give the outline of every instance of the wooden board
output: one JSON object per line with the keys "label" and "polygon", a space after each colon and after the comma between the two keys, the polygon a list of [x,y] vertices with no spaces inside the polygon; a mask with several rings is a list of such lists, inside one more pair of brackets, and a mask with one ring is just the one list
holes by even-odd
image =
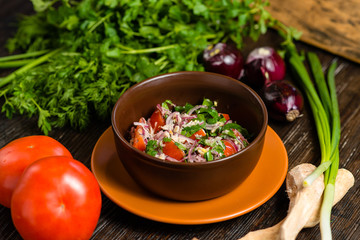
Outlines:
{"label": "wooden board", "polygon": [[360,64],[360,0],[269,0],[270,4],[268,9],[272,16],[287,25],[294,27],[303,33],[301,40],[307,43],[356,62]]}

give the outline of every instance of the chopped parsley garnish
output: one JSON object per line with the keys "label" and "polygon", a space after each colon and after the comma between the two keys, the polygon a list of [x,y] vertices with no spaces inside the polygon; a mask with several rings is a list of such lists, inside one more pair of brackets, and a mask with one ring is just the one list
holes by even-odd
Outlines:
{"label": "chopped parsley garnish", "polygon": [[166,138],[163,138],[163,142],[171,142],[171,138],[168,137],[164,137]]}
{"label": "chopped parsley garnish", "polygon": [[199,125],[201,124],[192,125],[194,126],[185,127],[182,129],[181,134],[187,136],[185,137],[189,137],[196,133],[198,131],[204,128],[206,124],[204,122],[203,124]]}
{"label": "chopped parsley garnish", "polygon": [[159,152],[156,150],[158,147],[158,145],[156,140],[149,140],[146,146],[146,148],[145,152],[150,155],[153,156],[157,156],[155,155]]}
{"label": "chopped parsley garnish", "polygon": [[209,99],[205,98],[204,99],[202,103],[202,105],[210,107],[210,108],[215,106],[215,103]]}
{"label": "chopped parsley garnish", "polygon": [[184,112],[188,113],[193,107],[194,109],[194,106],[188,103],[186,103],[185,106],[176,106],[174,107],[174,111],[180,112]]}
{"label": "chopped parsley garnish", "polygon": [[222,131],[221,135],[224,136],[225,135],[230,137],[235,138],[237,137],[232,129],[224,129],[226,130]]}
{"label": "chopped parsley garnish", "polygon": [[246,129],[242,127],[238,124],[234,123],[227,123],[227,124],[223,126],[223,130],[228,130],[235,129],[239,131],[244,137],[248,139],[251,136],[247,130],[248,129]]}
{"label": "chopped parsley garnish", "polygon": [[187,151],[188,150],[184,145],[177,142],[175,142],[175,145],[180,149],[184,151]]}
{"label": "chopped parsley garnish", "polygon": [[170,110],[169,105],[168,107],[168,103],[170,106],[174,104],[169,100],[167,100],[165,101],[161,104],[162,107],[168,110]]}
{"label": "chopped parsley garnish", "polygon": [[210,150],[208,151],[204,154],[204,156],[207,161],[211,161],[214,160],[214,156],[212,155]]}

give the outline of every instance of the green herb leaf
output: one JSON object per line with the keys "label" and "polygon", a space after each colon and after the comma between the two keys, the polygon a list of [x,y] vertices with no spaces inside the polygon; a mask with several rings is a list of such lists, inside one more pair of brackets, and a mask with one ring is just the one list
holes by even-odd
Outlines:
{"label": "green herb leaf", "polygon": [[228,130],[235,129],[239,131],[246,139],[249,139],[251,136],[247,130],[248,129],[243,128],[243,127],[236,123],[227,123],[227,124],[223,126],[223,130]]}
{"label": "green herb leaf", "polygon": [[186,151],[187,149],[185,146],[180,143],[176,142],[175,141],[175,145],[181,150]]}
{"label": "green herb leaf", "polygon": [[227,129],[221,132],[222,137],[223,135],[228,136],[229,136],[236,139],[237,138],[233,130],[231,129]]}
{"label": "green herb leaf", "polygon": [[164,108],[170,110],[169,106],[167,105],[173,105],[172,101],[171,100],[167,100],[165,101],[160,105]]}
{"label": "green herb leaf", "polygon": [[153,156],[154,156],[159,152],[156,150],[158,147],[158,145],[156,140],[149,140],[146,146],[145,152],[150,155]]}
{"label": "green herb leaf", "polygon": [[212,161],[214,158],[214,157],[211,152],[210,150],[208,151],[204,154],[204,158],[208,161]]}
{"label": "green herb leaf", "polygon": [[212,102],[210,99],[204,98],[203,103],[202,101],[202,105],[207,106],[210,108],[214,106],[213,100]]}
{"label": "green herb leaf", "polygon": [[186,136],[189,137],[196,133],[198,131],[204,128],[205,127],[205,123],[201,124],[198,124],[186,127],[183,128],[181,134]]}
{"label": "green herb leaf", "polygon": [[163,142],[171,142],[172,140],[172,139],[168,137],[164,137],[166,138],[163,138]]}

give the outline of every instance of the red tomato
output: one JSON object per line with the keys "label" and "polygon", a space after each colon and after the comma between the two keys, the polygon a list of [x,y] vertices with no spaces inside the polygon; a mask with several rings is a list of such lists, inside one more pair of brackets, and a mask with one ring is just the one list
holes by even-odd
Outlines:
{"label": "red tomato", "polygon": [[[146,147],[145,141],[143,136],[144,136],[143,130],[144,131],[143,127],[140,125],[138,125],[134,131],[133,140],[133,146],[141,151],[145,151]],[[142,123],[146,123],[146,120],[144,118],[140,118],[139,122]]]}
{"label": "red tomato", "polygon": [[61,143],[50,137],[41,135],[37,136],[30,136],[17,139],[7,144],[7,145],[0,149],[0,204],[9,207],[13,190],[17,184],[21,175],[26,167],[33,162],[41,158],[51,156],[67,156],[72,158],[71,154]]}
{"label": "red tomato", "polygon": [[194,140],[196,139],[196,136],[206,136],[206,133],[204,129],[201,129],[199,130],[189,137]]}
{"label": "red tomato", "polygon": [[221,113],[218,114],[221,115],[225,118],[226,121],[230,120],[229,114]]}
{"label": "red tomato", "polygon": [[154,112],[151,116],[149,121],[151,126],[154,130],[155,133],[159,131],[161,128],[161,127],[165,125],[165,120],[160,111],[158,109],[154,111]]}
{"label": "red tomato", "polygon": [[145,151],[146,147],[145,141],[143,137],[143,136],[136,133],[135,133],[133,142],[133,146],[141,151]]}
{"label": "red tomato", "polygon": [[174,141],[169,141],[171,142],[165,142],[165,145],[162,150],[163,150],[163,153],[177,160],[181,160],[185,155],[184,151],[180,149],[176,145]]}
{"label": "red tomato", "polygon": [[225,155],[226,157],[236,153],[237,152],[235,146],[234,148],[234,144],[230,142],[231,141],[226,139],[221,141],[225,144],[224,156]]}
{"label": "red tomato", "polygon": [[43,158],[29,165],[24,172],[16,188],[15,188],[11,202],[11,214],[14,225],[24,240],[32,239],[41,240],[50,239],[54,240],[63,239],[90,239],[99,219],[101,208],[101,195],[99,186],[96,179],[88,168],[80,162],[68,157],[55,156],[57,157],[51,157]]}

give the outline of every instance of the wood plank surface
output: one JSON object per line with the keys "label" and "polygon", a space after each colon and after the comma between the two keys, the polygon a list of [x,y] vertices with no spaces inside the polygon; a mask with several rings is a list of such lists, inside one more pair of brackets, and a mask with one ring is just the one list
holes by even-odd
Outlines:
{"label": "wood plank surface", "polygon": [[287,25],[295,28],[303,32],[301,40],[305,42],[356,62],[360,64],[360,0],[284,0],[269,0],[270,4],[269,9],[270,13],[277,19]]}
{"label": "wood plank surface", "polygon": [[[249,213],[226,221],[211,224],[197,225],[179,225],[163,223],[149,220],[138,216],[123,209],[115,204],[106,195],[102,195],[103,202],[101,214],[99,221],[91,239],[102,239],[111,240],[126,239],[130,240],[137,239],[157,240],[161,239],[178,240],[190,240],[195,237],[201,240],[235,240],[240,238],[250,231],[266,228],[276,224],[286,216],[289,202],[284,183],[274,196],[261,206]],[[336,71],[336,88],[338,96],[341,119],[340,167],[350,170],[355,176],[355,184],[340,202],[333,209],[331,220],[333,239],[343,240],[355,240],[360,238],[360,190],[359,186],[360,172],[360,107],[360,66],[354,62],[344,59],[315,47],[298,41],[297,46],[300,51],[313,51],[318,55],[324,69],[328,68],[332,61],[337,60],[338,64]],[[290,169],[301,163],[319,164],[320,152],[315,126],[310,108],[306,101],[302,117],[290,124],[281,123],[270,120],[269,124],[282,139],[288,154]],[[90,168],[91,153],[99,137],[110,125],[110,118],[103,122],[93,121],[86,131],[80,132],[67,127],[51,131],[50,136],[58,140],[68,148],[75,158]],[[25,0],[0,1],[0,57],[9,54],[5,48],[6,39],[12,36],[16,28],[14,23],[19,13],[29,14],[33,13],[30,1]],[[8,120],[0,111],[0,148],[15,139],[29,135],[42,134],[37,125],[37,119],[17,115]],[[0,206],[0,240],[22,240],[12,222],[10,209]],[[282,40],[272,31],[260,38],[258,42],[248,44],[244,52],[249,52],[253,47],[268,45],[275,46]],[[303,229],[298,236],[296,240],[321,240],[319,226],[311,228]],[[0,76],[5,76],[10,70],[0,70]],[[307,2],[307,0],[302,0],[299,4]],[[0,98],[0,107],[4,101]],[[272,157],[276,162],[276,156]]]}

